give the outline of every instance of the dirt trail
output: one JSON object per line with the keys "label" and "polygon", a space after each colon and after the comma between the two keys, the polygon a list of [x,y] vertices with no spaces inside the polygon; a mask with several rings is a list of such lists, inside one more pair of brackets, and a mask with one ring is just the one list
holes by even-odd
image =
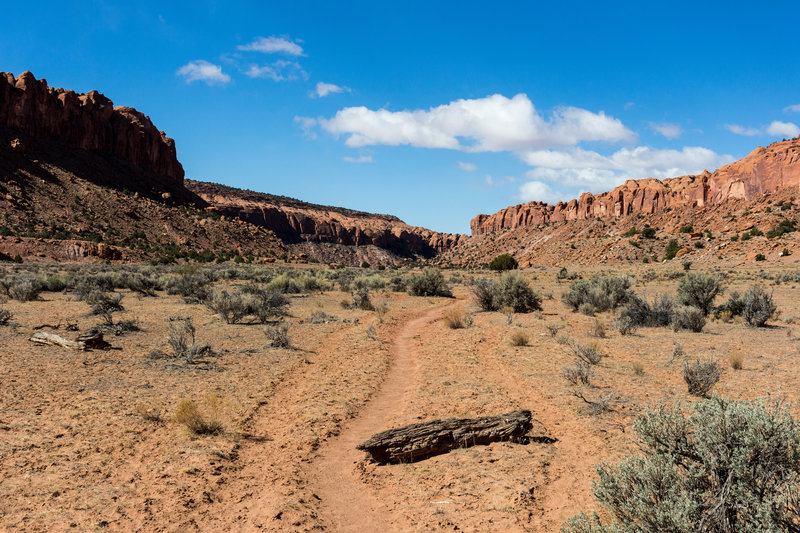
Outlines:
{"label": "dirt trail", "polygon": [[356,476],[354,465],[363,457],[363,453],[355,448],[357,444],[364,441],[373,434],[386,428],[385,424],[391,415],[404,410],[416,380],[417,370],[417,357],[412,338],[419,335],[426,324],[436,319],[442,311],[440,306],[406,323],[394,341],[392,359],[387,375],[380,389],[354,420],[339,435],[324,447],[315,463],[311,483],[321,500],[320,511],[322,521],[334,532],[355,532],[392,531],[397,529],[397,523],[390,516],[388,510]]}

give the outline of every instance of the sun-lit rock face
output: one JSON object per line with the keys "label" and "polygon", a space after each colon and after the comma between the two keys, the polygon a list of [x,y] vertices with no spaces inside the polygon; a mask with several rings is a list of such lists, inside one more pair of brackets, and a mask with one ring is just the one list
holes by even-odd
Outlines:
{"label": "sun-lit rock face", "polygon": [[[35,138],[56,139],[71,147],[108,154],[170,179],[170,185],[181,185],[184,175],[183,168],[177,159],[174,141],[156,128],[146,115],[130,107],[114,107],[112,101],[95,90],[82,95],[73,91],[49,87],[45,79],[37,80],[31,72],[27,71],[15,78],[11,73],[0,72],[0,125],[17,130],[21,135]],[[17,140],[16,150],[21,150],[23,141]]]}
{"label": "sun-lit rock face", "polygon": [[578,199],[551,205],[540,202],[533,202],[508,207],[492,215],[481,214],[471,220],[471,229],[474,236],[522,226],[534,226],[545,223],[598,218],[620,217],[635,213],[652,214],[667,208],[686,205],[701,207],[719,204],[729,199],[751,200],[761,194],[788,187],[800,188],[800,140],[794,139],[771,144],[767,148],[759,147],[743,159],[722,167],[714,172],[662,180],[652,179],[630,180],[611,191],[597,195],[585,193]]}

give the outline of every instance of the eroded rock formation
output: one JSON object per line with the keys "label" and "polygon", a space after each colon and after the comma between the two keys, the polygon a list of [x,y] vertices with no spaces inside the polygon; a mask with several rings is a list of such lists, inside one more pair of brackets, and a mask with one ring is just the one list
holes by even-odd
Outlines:
{"label": "eroded rock formation", "polygon": [[596,195],[585,193],[576,199],[551,205],[540,202],[533,202],[508,207],[492,215],[481,214],[471,220],[472,235],[479,235],[522,226],[535,226],[543,223],[625,216],[634,213],[650,214],[659,212],[668,207],[717,205],[729,199],[751,200],[761,194],[792,186],[800,191],[800,139],[772,143],[767,148],[759,147],[743,159],[722,167],[713,173],[709,172],[663,180],[652,179],[630,180],[612,191]]}
{"label": "eroded rock formation", "polygon": [[[49,87],[45,79],[37,80],[31,72],[26,71],[16,78],[10,73],[0,72],[0,125],[17,130],[21,135],[36,138],[57,139],[68,146],[108,154],[129,162],[141,168],[169,178],[171,186],[181,186],[184,175],[183,168],[177,159],[174,141],[156,128],[146,115],[130,107],[114,107],[112,101],[95,90],[82,95],[73,91]],[[13,148],[18,151],[23,151],[26,140],[17,138]]]}
{"label": "eroded rock formation", "polygon": [[467,237],[463,235],[439,233],[424,228],[411,226],[392,216],[367,213],[334,207],[311,204],[288,198],[242,190],[211,183],[186,180],[186,187],[213,206],[220,214],[244,220],[271,230],[287,243],[316,242],[360,246],[372,245],[388,250],[405,257],[431,257],[438,253],[451,248]]}

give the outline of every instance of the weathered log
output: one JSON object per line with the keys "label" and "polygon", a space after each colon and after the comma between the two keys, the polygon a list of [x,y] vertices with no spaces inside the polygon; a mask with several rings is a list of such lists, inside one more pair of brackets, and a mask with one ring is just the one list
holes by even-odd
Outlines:
{"label": "weathered log", "polygon": [[37,331],[30,337],[29,341],[36,343],[50,345],[55,345],[71,349],[81,350],[85,349],[85,345],[81,342],[71,341],[63,338],[57,335],[41,331]]}
{"label": "weathered log", "polygon": [[56,345],[66,348],[78,350],[95,349],[107,349],[111,344],[104,340],[102,331],[98,331],[93,329],[86,332],[78,337],[77,341],[71,341],[54,334],[40,331],[35,332],[29,339],[31,342],[48,345]]}
{"label": "weathered log", "polygon": [[78,337],[76,341],[84,344],[85,349],[106,349],[111,346],[104,338],[102,329],[94,328],[85,332]]}
{"label": "weathered log", "polygon": [[356,447],[366,451],[379,463],[412,462],[448,452],[454,449],[501,441],[526,442],[530,440],[554,441],[548,437],[527,437],[526,433],[532,429],[530,410],[518,410],[503,415],[466,419],[451,418],[415,424],[378,433]]}

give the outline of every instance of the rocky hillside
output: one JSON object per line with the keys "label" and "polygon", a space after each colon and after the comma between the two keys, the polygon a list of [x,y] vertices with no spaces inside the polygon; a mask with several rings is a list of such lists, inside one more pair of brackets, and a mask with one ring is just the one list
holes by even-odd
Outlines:
{"label": "rocky hillside", "polygon": [[767,148],[759,147],[743,159],[722,167],[713,173],[705,172],[699,175],[678,177],[661,181],[656,179],[630,180],[612,191],[596,195],[585,193],[579,198],[553,205],[535,202],[508,207],[492,215],[481,214],[471,220],[472,235],[481,235],[507,229],[568,221],[594,219],[607,219],[635,214],[655,214],[670,208],[718,205],[732,199],[753,200],[762,194],[785,188],[800,189],[800,138],[771,144]]}
{"label": "rocky hillside", "polygon": [[86,94],[50,87],[44,79],[37,80],[31,72],[16,77],[9,73],[0,73],[0,261],[15,257],[46,260],[136,260],[193,257],[205,250],[204,257],[229,259],[237,257],[271,259],[294,256],[344,264],[394,264],[432,257],[467,237],[443,234],[407,225],[395,217],[305,203],[294,199],[240,190],[220,185],[184,180],[184,170],[177,159],[174,141],[157,129],[146,115],[130,107],[115,107],[111,100],[94,90]]}
{"label": "rocky hillside", "polygon": [[410,226],[394,216],[366,213],[342,208],[312,204],[290,198],[237,189],[217,184],[186,180],[186,187],[212,206],[221,214],[246,221],[255,225],[270,229],[288,245],[303,245],[298,248],[312,255],[324,254],[325,244],[361,247],[374,247],[390,252],[398,257],[407,259],[428,258],[451,248],[466,239],[466,236],[440,233],[423,228]]}

